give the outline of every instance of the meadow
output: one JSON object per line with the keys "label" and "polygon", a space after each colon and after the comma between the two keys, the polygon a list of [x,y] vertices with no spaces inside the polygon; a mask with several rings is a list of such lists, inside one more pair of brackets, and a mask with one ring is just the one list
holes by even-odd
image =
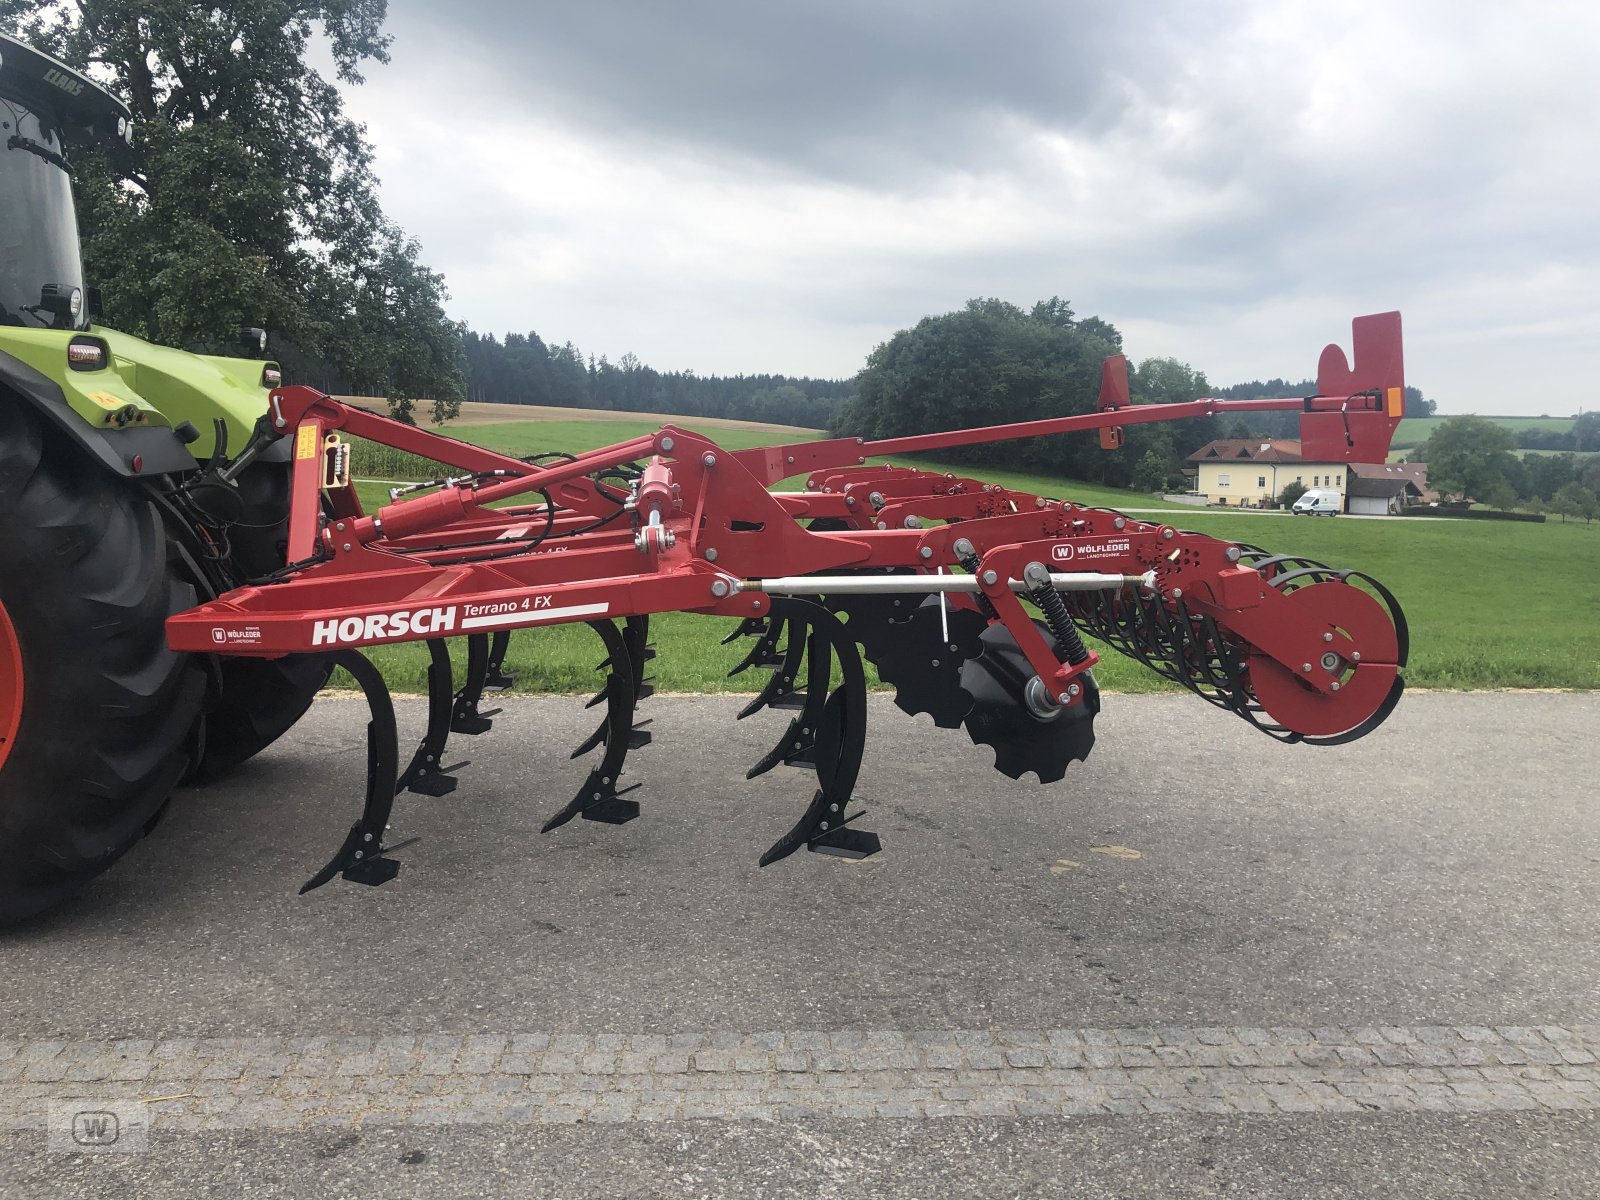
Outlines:
{"label": "meadow", "polygon": [[[1555,417],[1491,416],[1486,418],[1496,424],[1503,426],[1514,433],[1533,431],[1566,433],[1573,426],[1573,417]],[[1395,448],[1411,448],[1426,442],[1432,431],[1450,417],[1447,416],[1409,417],[1401,420],[1392,443]]]}
{"label": "meadow", "polygon": [[[1443,688],[1600,688],[1600,526],[1427,520],[1302,519],[1279,513],[1244,514],[1169,505],[1143,493],[1091,486],[1060,478],[983,470],[972,472],[1009,488],[1126,509],[1172,509],[1172,516],[1147,516],[1224,539],[1246,541],[1368,572],[1395,592],[1410,622],[1412,651],[1407,677],[1412,686]],[[658,689],[682,692],[750,691],[760,684],[754,671],[729,679],[726,672],[741,657],[744,647],[718,645],[730,621],[682,614],[662,614],[651,621],[659,656],[653,664]],[[451,435],[515,455],[547,450],[578,452],[656,430],[663,421],[637,418],[611,419],[550,418],[452,427]],[[598,638],[580,625],[519,632],[513,639],[509,664],[518,674],[518,690],[580,692],[597,686]],[[821,435],[788,427],[741,427],[684,419],[676,423],[705,433],[730,450]],[[375,648],[371,653],[398,691],[419,691],[424,687],[426,652],[415,645]],[[1170,686],[1139,665],[1108,649],[1096,675],[1108,691],[1170,691]],[[359,489],[368,511],[388,501],[384,485],[364,482]],[[932,461],[896,459],[898,465],[940,466]]]}

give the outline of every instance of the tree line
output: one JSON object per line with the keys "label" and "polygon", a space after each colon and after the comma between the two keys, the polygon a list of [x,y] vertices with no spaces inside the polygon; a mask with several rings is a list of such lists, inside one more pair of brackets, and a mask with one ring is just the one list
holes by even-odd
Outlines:
{"label": "tree line", "polygon": [[[1522,507],[1592,520],[1600,513],[1600,457],[1581,457],[1575,453],[1515,455],[1518,438],[1508,427],[1478,416],[1458,416],[1443,421],[1410,457],[1427,464],[1430,485],[1444,496],[1472,500],[1499,508]],[[1575,421],[1570,436],[1580,446],[1600,442],[1600,413],[1585,413]]]}
{"label": "tree line", "polygon": [[614,363],[604,356],[585,355],[569,341],[559,345],[548,344],[536,333],[509,333],[502,339],[467,329],[462,338],[466,398],[497,403],[582,407],[706,417],[724,417],[825,429],[855,390],[853,381],[775,375],[701,376],[692,371],[661,371],[642,363],[633,353],[625,353]]}
{"label": "tree line", "polygon": [[1600,415],[1589,413],[1578,417],[1568,430],[1557,430],[1531,428],[1517,431],[1515,436],[1517,448],[1553,452],[1567,452],[1590,453],[1600,452]]}

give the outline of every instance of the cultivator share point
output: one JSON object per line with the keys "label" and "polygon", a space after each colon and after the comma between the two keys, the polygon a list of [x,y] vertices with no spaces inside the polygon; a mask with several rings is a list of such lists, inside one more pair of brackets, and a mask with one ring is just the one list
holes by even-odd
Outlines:
{"label": "cultivator share point", "polygon": [[[584,622],[596,633],[605,683],[592,700],[599,724],[572,756],[598,755],[570,800],[547,820],[547,832],[574,819],[623,823],[642,813],[624,780],[627,756],[651,741],[637,706],[649,694],[650,616],[669,611],[739,619],[726,641],[750,643],[730,673],[769,672],[739,718],[770,709],[792,713],[775,747],[748,771],[751,778],[783,765],[815,771],[815,788],[801,818],[759,858],[764,866],[803,848],[859,858],[879,850],[878,837],[857,827],[854,791],[866,744],[866,660],[894,690],[898,706],[989,748],[1002,774],[1054,782],[1091,751],[1100,699],[1086,633],[1283,741],[1333,745],[1366,735],[1386,718],[1400,698],[1408,635],[1395,597],[1369,576],[1120,514],[942,473],[869,463],[868,459],[1092,429],[1113,449],[1129,424],[1226,413],[1297,409],[1306,459],[1383,462],[1402,411],[1403,379],[1399,313],[1356,319],[1353,367],[1337,345],[1323,351],[1314,397],[1130,405],[1124,359],[1108,359],[1098,409],[1085,415],[871,442],[841,438],[730,452],[706,437],[674,426],[589,453],[521,460],[422,432],[298,386],[276,389],[254,435],[224,474],[287,440],[294,458],[287,567],[169,619],[169,642],[176,651],[261,658],[326,651],[357,680],[371,706],[365,807],[342,846],[306,889],[335,877],[382,884],[399,871],[386,839],[397,792],[443,796],[457,785],[446,751],[451,736],[488,732],[484,695],[510,682],[502,667],[509,636],[539,626]],[[364,437],[444,464],[452,475],[369,514],[356,499],[345,435]],[[404,762],[388,690],[361,647],[423,640],[431,652],[426,734]],[[465,683],[454,687],[448,640],[466,639]],[[768,490],[801,477],[797,490]]]}

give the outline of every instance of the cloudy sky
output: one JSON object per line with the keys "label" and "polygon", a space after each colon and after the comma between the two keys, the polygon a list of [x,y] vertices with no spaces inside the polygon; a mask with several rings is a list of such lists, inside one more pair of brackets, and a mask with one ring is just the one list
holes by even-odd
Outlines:
{"label": "cloudy sky", "polygon": [[1312,374],[1323,343],[1348,340],[1350,316],[1397,307],[1406,315],[1408,377],[1449,412],[1564,414],[1600,403],[1600,12],[1593,3],[1357,2],[934,0],[598,0],[524,3],[391,0],[392,61],[347,96],[374,143],[386,207],[450,281],[453,313],[481,331],[528,330],[615,359],[630,351],[659,368],[847,376],[893,331],[982,295],[1024,304],[1057,294],[1119,326],[1131,356],[1173,355],[1206,370],[1213,382]]}

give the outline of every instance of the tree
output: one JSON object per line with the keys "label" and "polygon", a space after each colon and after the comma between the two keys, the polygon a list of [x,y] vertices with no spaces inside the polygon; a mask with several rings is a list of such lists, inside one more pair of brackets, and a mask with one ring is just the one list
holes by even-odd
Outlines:
{"label": "tree", "polygon": [[364,63],[387,63],[386,0],[221,0],[205,6],[165,0],[0,0],[0,19],[34,43],[109,83],[134,113],[133,146],[72,147],[83,229],[86,271],[104,290],[108,323],[153,340],[201,350],[231,345],[242,326],[264,325],[293,346],[292,359],[328,360],[345,381],[377,381],[388,395],[432,395],[437,416],[452,413],[461,395],[460,330],[443,314],[444,281],[419,263],[417,248],[382,216],[363,130],[345,114],[339,90],[306,61],[312,37],[322,35],[341,83],[358,84]]}
{"label": "tree", "polygon": [[1593,452],[1600,451],[1600,411],[1584,412],[1576,418],[1571,429],[1572,449],[1582,452]]}
{"label": "tree", "polygon": [[1432,433],[1424,450],[1430,485],[1443,495],[1487,501],[1489,496],[1513,491],[1509,481],[1517,469],[1511,450],[1515,442],[1510,432],[1502,426],[1475,415],[1446,418]]}
{"label": "tree", "polygon": [[1592,521],[1592,511],[1596,504],[1595,494],[1576,482],[1563,486],[1553,497],[1550,506],[1550,511],[1561,516],[1564,524],[1568,517],[1583,517]]}
{"label": "tree", "polygon": [[1591,458],[1585,464],[1580,473],[1580,482],[1591,491],[1600,494],[1600,458]]}
{"label": "tree", "polygon": [[[842,407],[833,429],[842,435],[882,438],[973,426],[1022,421],[1091,411],[1097,394],[1102,360],[1119,349],[1110,326],[1096,319],[1077,320],[1066,302],[1054,297],[1027,311],[998,299],[973,299],[960,310],[924,319],[874,349],[856,380],[857,396]],[[1101,457],[1093,439],[1051,437],[950,451],[954,461],[1001,463],[1035,467],[1079,478],[1104,478],[1112,459],[1124,485],[1147,448]]]}
{"label": "tree", "polygon": [[1290,509],[1293,505],[1308,489],[1304,483],[1299,481],[1291,481],[1279,492],[1278,503],[1282,508]]}
{"label": "tree", "polygon": [[1403,395],[1403,416],[1408,417],[1429,417],[1435,414],[1436,402],[1426,399],[1420,389],[1409,385],[1404,388]]}
{"label": "tree", "polygon": [[1132,478],[1134,486],[1144,491],[1155,492],[1163,490],[1166,486],[1170,470],[1169,460],[1156,449],[1151,449],[1140,459],[1134,470]]}

